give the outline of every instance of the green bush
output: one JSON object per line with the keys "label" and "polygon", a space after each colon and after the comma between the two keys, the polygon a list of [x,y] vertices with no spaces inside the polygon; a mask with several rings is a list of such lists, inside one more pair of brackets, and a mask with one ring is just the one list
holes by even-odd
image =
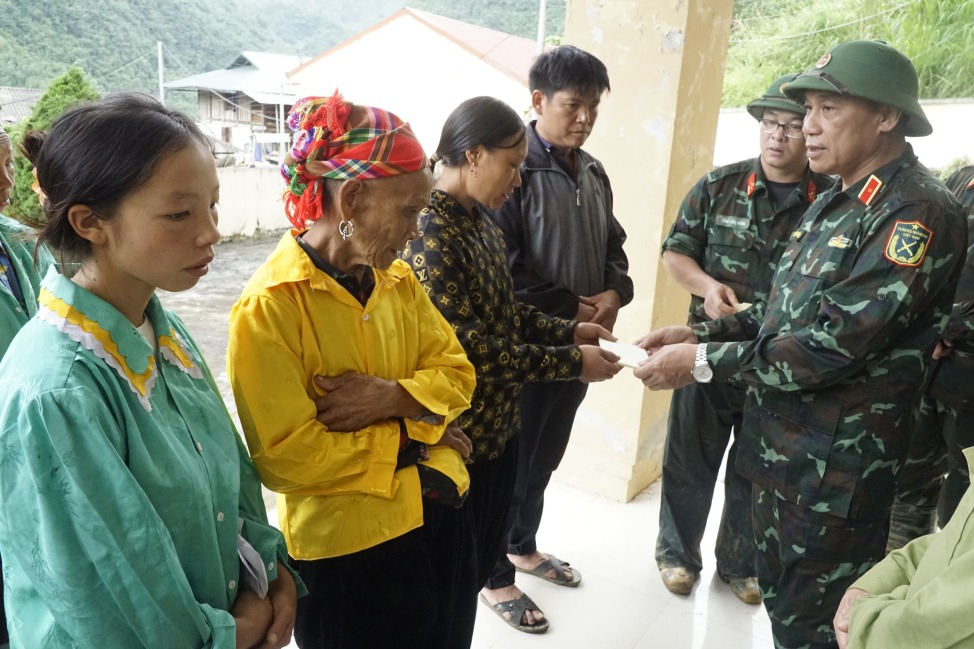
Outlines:
{"label": "green bush", "polygon": [[[35,106],[30,117],[11,128],[11,138],[16,151],[25,133],[37,130],[48,130],[55,119],[67,109],[80,102],[98,99],[100,95],[88,80],[80,69],[73,67],[52,82]],[[15,184],[11,199],[11,214],[26,222],[39,223],[43,221],[44,216],[36,194],[33,190],[33,165],[22,155],[14,155]]]}

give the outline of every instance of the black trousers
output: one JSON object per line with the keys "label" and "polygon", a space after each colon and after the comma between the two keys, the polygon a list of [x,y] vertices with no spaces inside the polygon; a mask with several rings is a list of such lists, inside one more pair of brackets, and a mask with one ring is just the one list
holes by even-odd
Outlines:
{"label": "black trousers", "polygon": [[518,436],[518,465],[513,497],[508,518],[508,536],[506,553],[501,555],[487,584],[492,590],[514,584],[515,572],[513,564],[507,559],[506,554],[524,555],[537,551],[536,536],[543,515],[544,493],[552,474],[558,467],[566,450],[577,410],[586,395],[587,386],[577,380],[546,383],[526,383],[521,390],[521,424]]}
{"label": "black trousers", "polygon": [[476,546],[477,577],[474,598],[479,590],[485,586],[499,559],[506,556],[507,544],[507,525],[518,467],[518,449],[517,437],[510,439],[501,458],[467,465],[471,483],[464,507],[469,509],[472,517]]}
{"label": "black trousers", "polygon": [[474,542],[471,514],[467,509],[424,503],[424,526],[364,551],[339,557],[309,561],[294,560],[293,564],[307,586],[309,595],[298,600],[294,636],[300,649],[375,649],[379,647],[449,649],[470,647],[476,612]]}
{"label": "black trousers", "polygon": [[[733,430],[736,437],[741,425],[745,393],[743,389],[725,384],[692,384],[673,391],[663,460],[660,515],[655,557],[658,565],[679,565],[699,573],[703,565],[700,546],[705,530],[720,467]],[[728,456],[724,485],[724,503],[715,550],[718,573],[728,579],[754,576],[756,551],[751,516],[751,484],[734,469],[737,450],[736,438]]]}

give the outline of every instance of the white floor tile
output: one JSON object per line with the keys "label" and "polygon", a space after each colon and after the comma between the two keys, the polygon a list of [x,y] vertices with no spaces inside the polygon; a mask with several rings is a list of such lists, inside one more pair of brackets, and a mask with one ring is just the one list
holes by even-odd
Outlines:
{"label": "white floor tile", "polygon": [[472,649],[770,649],[772,644],[769,620],[762,606],[749,606],[738,601],[715,573],[713,553],[717,522],[722,506],[722,483],[718,483],[707,532],[702,545],[705,567],[690,597],[674,596],[662,586],[653,556],[658,527],[659,485],[658,481],[626,505],[555,482],[546,491],[545,515],[539,535],[539,550],[550,552],[578,567],[584,578],[578,588],[559,587],[532,576],[518,574],[517,583],[544,611],[550,620],[549,632],[539,635],[524,634],[510,627],[485,606],[479,605]]}

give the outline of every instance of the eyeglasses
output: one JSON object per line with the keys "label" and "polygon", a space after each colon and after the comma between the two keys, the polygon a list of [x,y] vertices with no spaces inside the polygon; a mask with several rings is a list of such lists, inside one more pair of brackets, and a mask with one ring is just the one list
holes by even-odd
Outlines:
{"label": "eyeglasses", "polygon": [[776,133],[779,127],[783,129],[785,136],[791,139],[795,139],[803,137],[802,129],[804,125],[791,123],[788,124],[780,123],[776,121],[763,118],[759,120],[761,131],[770,134]]}

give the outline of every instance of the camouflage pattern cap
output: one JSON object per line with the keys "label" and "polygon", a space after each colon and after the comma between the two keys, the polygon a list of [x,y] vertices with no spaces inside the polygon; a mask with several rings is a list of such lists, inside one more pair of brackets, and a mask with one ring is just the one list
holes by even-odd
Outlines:
{"label": "camouflage pattern cap", "polygon": [[763,96],[749,103],[746,107],[749,114],[759,121],[763,117],[764,109],[771,109],[782,110],[795,113],[801,116],[805,115],[806,111],[803,105],[785,95],[783,90],[784,85],[794,80],[800,73],[792,73],[780,77],[773,82]]}
{"label": "camouflage pattern cap", "polygon": [[913,137],[930,135],[933,129],[918,102],[918,75],[912,63],[904,54],[882,41],[874,40],[856,40],[837,45],[819,59],[817,63],[785,86],[784,93],[799,102],[807,90],[831,92],[866,99],[899,109],[906,119],[904,135]]}

